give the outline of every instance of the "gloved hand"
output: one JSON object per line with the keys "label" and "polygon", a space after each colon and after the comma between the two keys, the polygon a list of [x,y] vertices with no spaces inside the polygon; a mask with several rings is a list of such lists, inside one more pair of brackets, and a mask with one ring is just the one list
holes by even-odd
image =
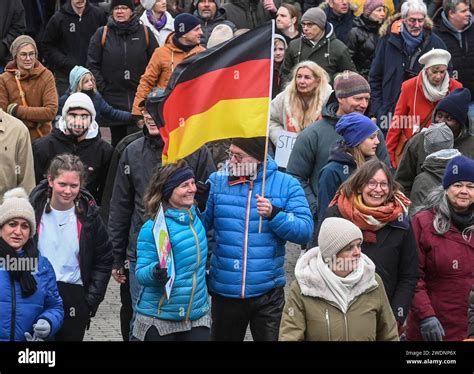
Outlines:
{"label": "gloved hand", "polygon": [[16,117],[17,107],[18,109],[18,104],[14,103],[7,105],[7,113],[11,115],[12,116]]}
{"label": "gloved hand", "polygon": [[36,336],[36,334],[33,334],[33,337],[29,332],[25,332],[24,335],[26,339],[26,341],[30,342],[33,341],[44,341],[44,340],[39,338],[39,337]]}
{"label": "gloved hand", "polygon": [[51,331],[51,326],[49,322],[46,320],[41,318],[39,319],[38,319],[37,323],[33,325],[33,329],[36,336],[43,339],[49,336],[49,335]]}
{"label": "gloved hand", "polygon": [[164,286],[168,281],[170,279],[168,276],[167,272],[167,268],[161,268],[159,262],[155,267],[153,271],[153,274],[155,278],[160,286]]}
{"label": "gloved hand", "polygon": [[420,330],[424,341],[442,341],[445,334],[444,330],[440,322],[437,317],[433,316],[425,318],[421,322],[421,326]]}

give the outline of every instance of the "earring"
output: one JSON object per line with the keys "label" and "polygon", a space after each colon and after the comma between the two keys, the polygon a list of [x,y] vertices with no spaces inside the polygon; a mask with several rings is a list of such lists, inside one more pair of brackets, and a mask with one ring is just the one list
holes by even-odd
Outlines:
{"label": "earring", "polygon": [[292,33],[295,31],[294,24],[291,24],[290,29],[289,27],[289,32]]}

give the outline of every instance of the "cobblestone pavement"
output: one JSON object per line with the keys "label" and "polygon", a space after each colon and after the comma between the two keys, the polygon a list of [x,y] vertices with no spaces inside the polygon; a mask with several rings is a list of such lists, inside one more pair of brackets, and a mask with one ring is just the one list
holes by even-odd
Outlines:
{"label": "cobblestone pavement", "polygon": [[[111,279],[109,283],[107,292],[104,301],[102,302],[96,315],[93,319],[90,328],[86,333],[84,341],[121,341],[120,322],[119,316],[120,304],[120,296],[118,283]],[[285,265],[285,270],[287,282],[285,289],[287,293],[290,284],[294,279],[294,268],[297,260],[300,254],[300,246],[290,243],[287,246]],[[245,341],[252,341],[251,333],[247,330]]]}

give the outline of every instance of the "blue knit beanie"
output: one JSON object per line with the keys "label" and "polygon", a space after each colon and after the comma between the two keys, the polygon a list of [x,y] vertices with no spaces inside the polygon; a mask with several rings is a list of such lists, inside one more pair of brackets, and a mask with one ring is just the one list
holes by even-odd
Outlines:
{"label": "blue knit beanie", "polygon": [[342,116],[337,123],[335,128],[337,133],[343,137],[346,144],[351,147],[355,147],[362,143],[366,139],[379,130],[372,120],[365,116],[357,112],[353,112]]}
{"label": "blue knit beanie", "polygon": [[199,19],[195,16],[191,14],[187,13],[181,13],[175,18],[174,23],[174,28],[176,37],[179,38],[193,29],[197,26],[201,24]]}
{"label": "blue knit beanie", "polygon": [[468,113],[469,105],[471,101],[471,94],[468,88],[459,88],[454,90],[438,103],[435,114],[440,110],[445,112],[449,114],[453,117],[464,127],[468,126]]}
{"label": "blue knit beanie", "polygon": [[76,65],[70,72],[69,77],[70,89],[72,93],[76,92],[78,86],[81,79],[84,75],[88,73],[93,74],[87,68],[80,66]]}
{"label": "blue knit beanie", "polygon": [[448,163],[443,179],[443,187],[445,190],[454,183],[464,181],[470,182],[474,182],[474,160],[462,155],[453,159]]}

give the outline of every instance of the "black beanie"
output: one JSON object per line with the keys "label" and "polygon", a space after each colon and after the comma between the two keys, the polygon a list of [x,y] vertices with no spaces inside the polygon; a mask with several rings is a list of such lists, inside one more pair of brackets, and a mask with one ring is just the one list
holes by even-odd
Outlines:
{"label": "black beanie", "polygon": [[112,0],[110,6],[110,10],[112,11],[116,6],[120,6],[121,5],[126,6],[132,10],[133,12],[134,8],[134,5],[133,0]]}
{"label": "black beanie", "polygon": [[438,103],[435,113],[440,110],[445,112],[449,114],[454,118],[460,123],[462,127],[468,127],[468,114],[469,106],[471,99],[471,95],[469,89],[465,88],[459,88],[454,90]]}
{"label": "black beanie", "polygon": [[199,18],[191,14],[187,13],[181,13],[175,18],[174,23],[174,28],[176,37],[179,38],[193,29],[197,26],[201,24]]}
{"label": "black beanie", "polygon": [[262,162],[264,161],[265,151],[265,145],[266,137],[255,137],[253,138],[233,138],[231,143],[236,146],[240,148],[249,155]]}

